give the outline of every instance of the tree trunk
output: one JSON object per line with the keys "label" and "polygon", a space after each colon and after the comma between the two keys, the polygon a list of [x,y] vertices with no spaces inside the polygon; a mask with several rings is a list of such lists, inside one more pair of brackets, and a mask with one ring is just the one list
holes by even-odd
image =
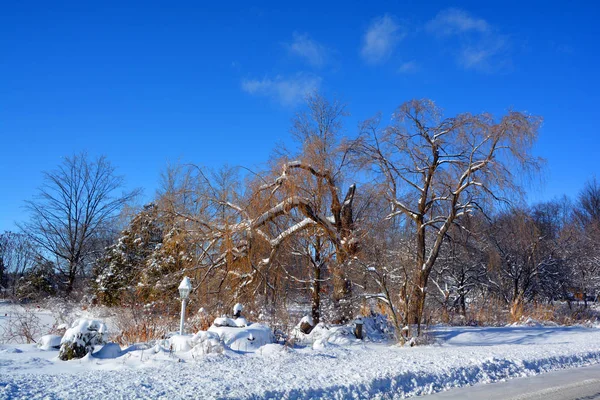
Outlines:
{"label": "tree trunk", "polygon": [[416,253],[415,278],[410,307],[410,311],[409,321],[413,324],[417,325],[417,336],[420,335],[421,322],[423,314],[426,293],[425,288],[429,272],[425,265],[426,242],[423,217],[419,216],[416,221],[417,234],[416,237]]}
{"label": "tree trunk", "polygon": [[339,324],[346,324],[352,317],[351,292],[351,284],[345,276],[343,269],[340,265],[336,265],[333,271],[333,300],[335,312],[334,323]]}
{"label": "tree trunk", "polygon": [[311,314],[315,327],[320,321],[320,302],[321,280],[321,266],[320,253],[316,252],[314,261],[313,272],[312,293],[312,297]]}
{"label": "tree trunk", "polygon": [[411,308],[410,312],[411,318],[411,323],[417,326],[417,336],[420,335],[421,327],[421,322],[423,314],[425,299],[425,292],[420,289],[421,288],[417,285],[413,288],[413,293],[411,301]]}
{"label": "tree trunk", "polygon": [[448,291],[444,292],[444,300],[442,306],[443,307],[442,312],[442,321],[445,323],[450,323],[450,313],[449,309],[450,307],[449,302],[450,294]]}
{"label": "tree trunk", "polygon": [[513,321],[513,322],[517,322],[520,318],[522,314],[523,310],[523,298],[521,295],[517,295],[513,300],[510,309],[510,314]]}
{"label": "tree trunk", "polygon": [[466,318],[466,305],[465,294],[463,293],[461,293],[460,298],[460,308],[462,316]]}
{"label": "tree trunk", "polygon": [[65,291],[66,296],[69,297],[71,294],[74,288],[75,276],[75,272],[70,270],[68,275],[67,284]]}

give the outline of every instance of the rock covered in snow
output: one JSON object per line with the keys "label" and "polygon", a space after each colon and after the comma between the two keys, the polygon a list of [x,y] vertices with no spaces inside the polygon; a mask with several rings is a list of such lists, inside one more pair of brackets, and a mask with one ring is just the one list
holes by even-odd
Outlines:
{"label": "rock covered in snow", "polygon": [[108,336],[108,331],[106,325],[101,321],[82,318],[74,322],[70,328],[65,333],[60,343],[59,359],[64,360],[82,358],[93,351],[95,345],[102,345],[106,343]]}
{"label": "rock covered in snow", "polygon": [[58,335],[46,335],[41,337],[38,341],[38,347],[43,350],[46,350],[59,349],[61,345],[61,341],[62,337]]}
{"label": "rock covered in snow", "polygon": [[301,332],[305,334],[309,334],[311,332],[315,325],[312,317],[307,315],[302,318],[298,326],[297,327]]}

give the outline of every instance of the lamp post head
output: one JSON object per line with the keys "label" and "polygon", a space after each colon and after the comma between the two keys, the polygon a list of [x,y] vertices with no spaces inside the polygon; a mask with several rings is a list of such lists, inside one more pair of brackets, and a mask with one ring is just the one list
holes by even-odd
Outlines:
{"label": "lamp post head", "polygon": [[184,277],[180,284],[178,288],[180,295],[181,299],[183,300],[187,299],[190,293],[192,288],[190,280],[188,277]]}

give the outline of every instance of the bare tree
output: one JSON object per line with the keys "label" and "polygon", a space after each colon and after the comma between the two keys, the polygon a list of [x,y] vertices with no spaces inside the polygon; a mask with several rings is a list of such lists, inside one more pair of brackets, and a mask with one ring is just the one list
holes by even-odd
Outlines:
{"label": "bare tree", "polygon": [[23,234],[11,232],[6,232],[0,235],[0,265],[3,270],[4,276],[0,284],[4,285],[9,289],[12,296],[15,297],[17,293],[19,282],[19,278],[23,277],[26,272],[34,267],[37,253],[32,242]]}
{"label": "bare tree", "polygon": [[600,182],[599,184],[595,177],[586,183],[578,198],[578,206],[576,214],[581,223],[591,225],[592,228],[596,228],[593,224],[600,224]]}
{"label": "bare tree", "polygon": [[569,299],[569,292],[573,287],[576,276],[573,272],[581,258],[579,253],[584,239],[573,223],[573,205],[566,196],[531,206],[529,213],[533,222],[539,231],[539,238],[540,242],[538,258],[547,260],[538,276],[536,294],[548,301],[559,299]]}
{"label": "bare tree", "polygon": [[546,270],[554,266],[558,260],[548,253],[543,251],[544,239],[540,230],[526,210],[512,209],[507,212],[501,214],[493,220],[488,230],[488,240],[490,244],[490,251],[488,263],[488,269],[489,283],[498,295],[509,305],[510,315],[515,322],[521,317],[525,303],[536,296],[540,277],[546,274]]}
{"label": "bare tree", "polygon": [[383,130],[379,129],[379,117],[363,124],[363,135],[356,148],[387,186],[387,195],[392,209],[387,218],[403,217],[402,222],[413,228],[415,244],[413,288],[409,306],[410,323],[416,323],[419,334],[424,310],[427,286],[432,269],[439,255],[442,244],[450,227],[466,214],[482,208],[491,201],[507,198],[506,194],[518,190],[518,169],[527,170],[538,167],[539,161],[531,155],[531,148],[537,136],[540,118],[512,111],[498,121],[488,114],[474,115],[466,113],[452,118],[443,118],[441,110],[430,100],[413,100],[401,105],[393,117],[393,124]]}
{"label": "bare tree", "polygon": [[[294,122],[293,132],[302,148],[298,155],[279,157],[266,177],[259,177],[249,184],[248,194],[244,196],[235,194],[235,190],[219,190],[218,179],[207,179],[207,175],[199,168],[193,168],[202,182],[204,191],[188,191],[197,210],[173,207],[169,212],[186,223],[196,243],[204,243],[201,255],[203,262],[197,262],[205,272],[197,281],[198,286],[218,271],[226,271],[217,289],[228,286],[235,288],[234,297],[251,288],[255,294],[259,288],[275,290],[270,278],[278,275],[272,271],[285,269],[291,258],[284,255],[285,251],[303,259],[311,273],[312,308],[315,319],[319,319],[322,273],[325,268],[331,271],[334,292],[332,297],[337,310],[337,321],[350,319],[350,301],[351,285],[345,274],[345,267],[358,246],[353,235],[353,206],[355,186],[351,184],[343,198],[341,191],[344,149],[340,140],[340,118],[345,115],[344,106],[315,95],[309,98],[306,112],[298,114]],[[300,252],[297,244],[288,243],[292,238],[303,239],[305,248]],[[293,280],[295,276],[287,268],[283,274]]]}
{"label": "bare tree", "polygon": [[594,178],[587,182],[579,195],[574,212],[574,223],[570,226],[572,235],[577,238],[572,257],[571,262],[574,281],[574,289],[581,292],[586,308],[588,297],[597,297],[597,292],[600,287],[600,253],[597,244],[600,240],[600,183]]}
{"label": "bare tree", "polygon": [[486,247],[481,239],[482,219],[468,215],[461,221],[461,225],[452,225],[447,234],[447,239],[443,245],[442,254],[439,258],[431,280],[438,290],[440,302],[442,306],[442,315],[444,322],[449,322],[452,309],[457,310],[466,320],[467,314],[467,301],[475,288],[484,286],[486,278],[486,270],[485,257]]}
{"label": "bare tree", "polygon": [[345,322],[352,317],[351,301],[352,285],[347,275],[348,264],[357,252],[358,244],[355,232],[353,209],[356,186],[350,184],[344,197],[341,186],[344,181],[344,173],[346,162],[346,147],[341,140],[341,119],[347,115],[344,105],[336,101],[331,102],[316,94],[308,97],[306,111],[296,116],[292,132],[301,146],[301,153],[292,157],[281,160],[279,174],[271,183],[263,185],[260,190],[269,192],[272,198],[280,198],[287,209],[286,214],[293,210],[297,218],[289,221],[285,230],[271,243],[279,245],[282,241],[301,232],[311,236],[305,253],[312,272],[312,315],[315,322],[319,321],[320,295],[323,269],[327,268],[331,275],[333,290],[332,298],[335,311],[334,322]]}
{"label": "bare tree", "polygon": [[89,264],[98,248],[98,242],[121,207],[138,194],[139,190],[118,194],[114,193],[123,186],[123,177],[116,175],[114,167],[103,156],[90,161],[85,153],[63,159],[63,163],[55,170],[44,173],[44,182],[35,198],[26,202],[26,208],[30,214],[30,221],[19,226],[47,257],[52,257],[57,261],[57,265],[65,280],[65,291],[68,296],[72,292],[76,278]]}

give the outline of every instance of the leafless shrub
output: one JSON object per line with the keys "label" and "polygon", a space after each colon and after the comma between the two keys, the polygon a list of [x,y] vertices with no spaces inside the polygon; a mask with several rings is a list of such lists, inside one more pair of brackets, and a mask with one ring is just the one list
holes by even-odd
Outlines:
{"label": "leafless shrub", "polygon": [[114,322],[117,329],[115,333],[109,340],[124,346],[143,342],[147,342],[160,339],[164,339],[177,325],[177,320],[175,316],[163,310],[155,310],[148,307],[135,306],[135,307],[124,308],[117,312],[114,318]]}
{"label": "leafless shrub", "polygon": [[8,323],[4,324],[0,333],[0,343],[36,343],[36,339],[41,335],[42,331],[41,322],[38,316],[34,312],[33,310],[26,308],[19,309],[15,307],[8,315]]}

